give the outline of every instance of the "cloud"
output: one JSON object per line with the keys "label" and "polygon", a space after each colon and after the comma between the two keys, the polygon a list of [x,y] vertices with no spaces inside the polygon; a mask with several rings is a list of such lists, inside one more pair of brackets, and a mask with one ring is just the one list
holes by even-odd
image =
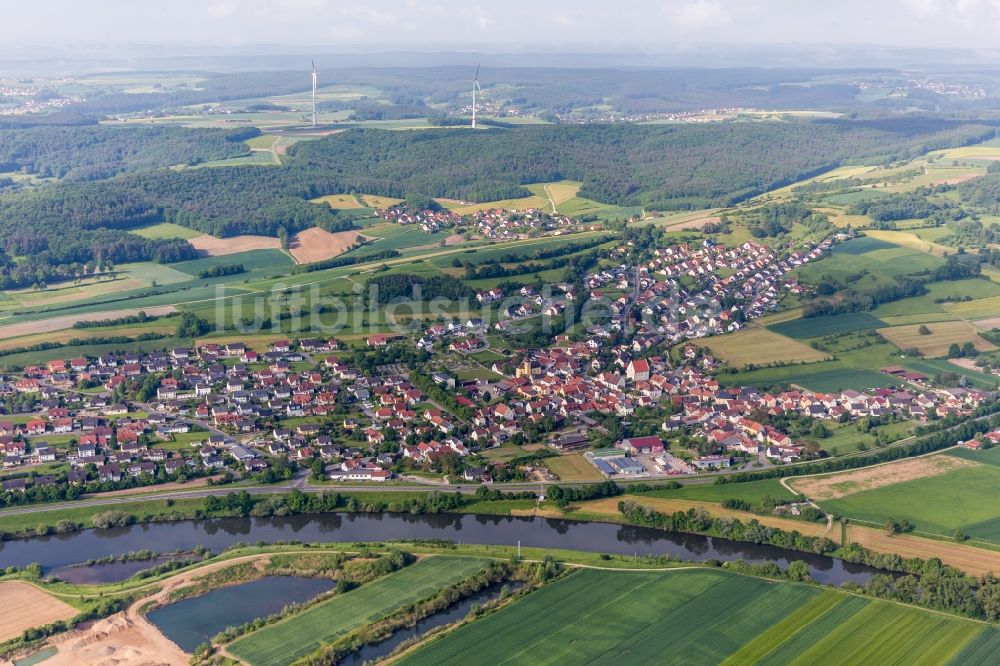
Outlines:
{"label": "cloud", "polygon": [[687,28],[698,27],[705,27],[729,23],[731,19],[729,14],[718,0],[694,0],[690,1],[670,2],[664,7],[664,11],[670,19],[671,23]]}
{"label": "cloud", "polygon": [[222,2],[216,2],[210,5],[207,10],[208,14],[211,18],[226,18],[231,16],[236,13],[237,8],[236,3],[231,1],[226,1]]}
{"label": "cloud", "polygon": [[400,22],[399,16],[391,12],[387,12],[363,7],[352,6],[339,9],[341,16],[362,21],[379,26],[389,26],[398,25]]}

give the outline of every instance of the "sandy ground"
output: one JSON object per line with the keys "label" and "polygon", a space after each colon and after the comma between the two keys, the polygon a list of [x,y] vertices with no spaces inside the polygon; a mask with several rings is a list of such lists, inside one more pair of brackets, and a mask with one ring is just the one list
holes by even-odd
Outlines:
{"label": "sandy ground", "polygon": [[5,641],[19,636],[23,631],[32,627],[48,624],[57,620],[68,619],[76,615],[78,610],[28,583],[19,581],[0,582],[0,636],[0,641]]}
{"label": "sandy ground", "polygon": [[50,639],[50,643],[58,648],[58,653],[44,662],[46,666],[77,666],[83,664],[98,666],[182,666],[189,663],[189,656],[165,636],[139,612],[139,608],[154,600],[162,603],[168,599],[172,591],[210,572],[249,560],[265,560],[266,556],[252,555],[218,562],[191,572],[186,572],[164,581],[155,594],[135,601],[126,611],[95,622],[84,628],[64,633]]}
{"label": "sandy ground", "polygon": [[959,367],[970,370],[975,371],[982,372],[983,370],[975,365],[975,360],[967,358],[962,358],[960,359],[949,359],[949,362]]}
{"label": "sandy ground", "polygon": [[129,618],[127,612],[122,612],[96,622],[84,628],[62,634],[49,642],[58,649],[57,653],[45,661],[46,666],[77,666],[84,664],[99,666],[181,666],[189,663],[188,655],[145,620],[138,622]]}
{"label": "sandy ground", "polygon": [[836,499],[849,495],[916,479],[942,475],[954,469],[979,465],[979,463],[952,456],[936,455],[886,464],[828,476],[809,477],[794,480],[790,482],[795,490],[814,500]]}
{"label": "sandy ground", "polygon": [[812,536],[826,536],[835,540],[839,540],[839,534],[826,534],[826,523],[810,522],[772,516],[761,516],[748,512],[725,509],[718,503],[684,499],[673,499],[638,496],[624,496],[584,502],[572,508],[588,514],[602,514],[619,516],[618,502],[630,500],[653,509],[661,513],[674,513],[678,511],[686,511],[692,508],[701,508],[714,517],[736,518],[745,523],[755,518],[761,524],[790,531],[795,530],[802,534]]}
{"label": "sandy ground", "polygon": [[135,315],[142,311],[151,316],[157,316],[171,314],[177,311],[173,305],[137,308],[52,317],[44,320],[0,326],[0,339],[5,339],[72,328],[73,324],[79,321],[92,321],[114,319]]}
{"label": "sandy ground", "polygon": [[310,263],[324,260],[335,257],[343,253],[353,246],[361,236],[355,231],[345,231],[333,233],[324,230],[318,227],[314,227],[295,234],[290,241],[290,247],[289,251],[297,263]]}
{"label": "sandy ground", "polygon": [[854,525],[849,525],[848,538],[852,541],[879,552],[896,553],[904,557],[939,558],[945,563],[973,575],[980,575],[990,572],[1000,572],[1000,552],[944,541],[934,540],[911,535],[888,535],[881,529]]}
{"label": "sandy ground", "polygon": [[218,238],[206,234],[189,239],[189,243],[202,253],[209,256],[219,256],[261,249],[280,249],[281,245],[278,238],[250,235],[237,236],[226,238]]}

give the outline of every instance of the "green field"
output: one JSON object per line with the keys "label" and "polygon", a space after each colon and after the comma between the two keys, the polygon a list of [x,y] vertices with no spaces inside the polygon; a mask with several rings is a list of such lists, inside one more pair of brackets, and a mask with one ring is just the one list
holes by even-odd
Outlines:
{"label": "green field", "polygon": [[874,370],[847,366],[840,360],[834,361],[769,368],[743,372],[732,375],[720,375],[719,382],[727,386],[787,384],[792,384],[816,391],[829,392],[845,389],[863,390],[879,387],[898,385],[898,380]]}
{"label": "green field", "polygon": [[949,536],[957,529],[972,537],[1000,544],[1000,507],[986,498],[994,497],[1000,482],[1000,467],[996,463],[995,455],[983,454],[992,463],[955,469],[936,476],[914,479],[819,502],[825,511],[880,525],[890,518],[910,521],[918,530]]}
{"label": "green field", "polygon": [[727,499],[736,499],[756,503],[767,497],[778,499],[791,499],[797,496],[788,490],[776,479],[767,479],[742,483],[714,484],[688,484],[676,489],[660,489],[641,494],[646,496],[673,499],[688,499],[701,501],[720,502]]}
{"label": "green field", "polygon": [[286,664],[355,629],[383,617],[401,607],[433,595],[440,589],[474,574],[484,566],[485,560],[473,558],[440,556],[421,560],[399,571],[366,584],[349,592],[335,596],[287,619],[259,630],[239,639],[228,647],[231,652],[245,662],[257,666]]}
{"label": "green field", "polygon": [[[844,593],[796,584],[774,583],[721,571],[704,569],[667,572],[616,572],[589,570],[576,572],[485,618],[469,623],[401,659],[406,666],[479,663],[532,664],[631,663],[637,664],[670,662],[691,664],[796,663],[852,664],[865,663],[940,664],[955,656],[967,645],[977,645],[983,625],[914,608],[848,596]],[[793,651],[783,649],[790,643],[796,644]]]}
{"label": "green field", "polygon": [[860,312],[841,315],[795,319],[770,325],[769,329],[779,334],[798,339],[806,339],[844,332],[884,327],[885,323],[876,317],[866,312]]}
{"label": "green field", "polygon": [[[880,318],[887,316],[904,316],[925,313],[945,313],[949,310],[957,304],[934,302],[943,299],[954,300],[965,297],[976,299],[992,298],[1000,295],[1000,284],[984,279],[969,279],[935,283],[927,285],[928,294],[883,304],[874,310],[873,314]],[[975,308],[976,300],[962,303],[963,309]]]}
{"label": "green field", "polygon": [[[200,272],[220,265],[242,264],[246,270],[246,274],[241,274],[244,279],[253,273],[285,271],[293,264],[292,259],[284,251],[273,249],[265,249],[210,257],[172,264],[170,268],[197,277]],[[235,276],[238,280],[241,276]]]}

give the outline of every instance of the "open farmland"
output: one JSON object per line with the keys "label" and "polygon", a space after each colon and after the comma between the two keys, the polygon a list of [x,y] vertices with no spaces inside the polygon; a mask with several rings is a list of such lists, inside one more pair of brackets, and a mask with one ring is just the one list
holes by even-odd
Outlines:
{"label": "open farmland", "polygon": [[295,234],[290,241],[289,251],[297,263],[311,263],[335,257],[350,249],[362,237],[355,231],[345,231],[332,233],[318,227],[314,227]]}
{"label": "open farmland", "polygon": [[741,367],[751,364],[761,364],[822,361],[828,358],[826,354],[798,341],[785,337],[767,329],[754,327],[742,330],[732,334],[707,338],[701,343],[710,349],[715,356],[737,367]]}
{"label": "open farmland", "polygon": [[884,322],[869,313],[862,312],[839,315],[794,319],[767,326],[770,330],[785,336],[798,339],[805,339],[849,331],[877,328],[884,326]]}
{"label": "open farmland", "polygon": [[333,194],[310,200],[315,203],[327,203],[331,208],[336,209],[348,210],[368,207],[354,195],[348,194]]}
{"label": "open farmland", "polygon": [[203,235],[202,232],[176,224],[164,222],[135,228],[130,230],[131,233],[150,239],[171,238],[191,239]]}
{"label": "open farmland", "polygon": [[237,640],[228,647],[231,652],[245,662],[254,666],[281,665],[286,664],[355,629],[380,618],[399,608],[435,594],[438,590],[474,574],[484,566],[485,561],[477,558],[441,557],[427,558],[349,592],[337,595],[275,624],[267,626]]}
{"label": "open farmland", "polygon": [[58,316],[43,320],[17,323],[0,326],[0,340],[11,338],[15,338],[71,328],[77,321],[86,321],[116,319],[135,315],[142,311],[151,316],[171,314],[177,311],[175,307],[167,305],[148,308],[127,309],[83,314]]}
{"label": "open farmland", "polygon": [[[998,348],[978,335],[980,329],[967,321],[951,321],[888,327],[877,330],[880,334],[902,350],[916,348],[924,355],[930,357],[939,357],[947,355],[950,346],[954,344],[961,346],[970,341],[979,352],[992,351]],[[920,331],[925,325],[930,334],[921,334]]]}
{"label": "open farmland", "polygon": [[852,494],[880,488],[917,479],[924,479],[940,475],[961,467],[975,466],[976,463],[950,456],[929,456],[868,467],[841,473],[805,477],[793,480],[791,484],[793,488],[811,499],[819,501],[842,498]]}
{"label": "open farmland", "polygon": [[[908,520],[917,530],[951,537],[957,529],[972,538],[1000,544],[1000,507],[984,498],[991,497],[1000,483],[1000,467],[990,464],[981,464],[946,454],[940,454],[919,460],[933,461],[923,473],[909,469],[906,464],[918,461],[905,461],[872,468],[870,473],[895,474],[896,465],[908,472],[871,488],[859,481],[852,490],[849,474],[816,478],[831,479],[830,483],[846,479],[836,497],[817,500],[824,510],[881,527],[889,519]],[[802,485],[804,480],[795,482],[795,487],[815,499],[816,491]]]}
{"label": "open farmland", "polygon": [[379,209],[385,209],[403,202],[402,199],[376,195],[363,194],[359,196],[361,200],[367,207]]}
{"label": "open farmland", "polygon": [[918,557],[923,559],[938,558],[944,563],[973,575],[982,575],[992,572],[1000,571],[1000,552],[994,550],[967,544],[961,544],[943,540],[927,538],[910,534],[889,534],[881,527],[872,527],[853,524],[847,526],[847,540],[878,552],[895,553],[903,557]]}
{"label": "open farmland", "polygon": [[578,455],[572,454],[548,458],[544,461],[546,466],[563,481],[602,481],[604,478],[596,468]]}
{"label": "open farmland", "polygon": [[827,536],[836,541],[838,535],[827,532],[826,522],[809,522],[792,518],[786,518],[769,515],[759,515],[749,512],[724,508],[719,503],[679,498],[652,497],[648,495],[626,495],[621,497],[608,498],[584,502],[576,506],[579,511],[587,515],[600,515],[617,517],[621,515],[618,506],[619,501],[632,501],[664,514],[673,514],[677,512],[686,512],[691,509],[703,510],[713,517],[737,519],[745,523],[756,521],[761,524],[789,531],[795,531],[810,536]]}
{"label": "open farmland", "polygon": [[188,239],[189,243],[201,252],[209,256],[219,256],[240,253],[254,250],[271,249],[280,249],[281,245],[279,239],[265,236],[245,235],[222,238],[204,234]]}
{"label": "open farmland", "polygon": [[[645,663],[662,662],[665,655],[683,655],[683,663],[885,663],[942,664],[976,639],[987,627],[966,620],[796,584],[778,584],[716,570],[699,569],[668,572],[614,572],[590,570],[576,572],[491,615],[468,624],[404,656],[399,662],[408,666],[483,662],[513,664]],[[784,647],[794,642],[793,651]]]}
{"label": "open farmland", "polygon": [[177,263],[172,265],[173,269],[197,278],[201,272],[210,269],[215,266],[238,264],[243,265],[246,273],[236,275],[236,279],[242,279],[251,274],[272,271],[276,272],[281,271],[287,272],[292,263],[291,257],[283,251],[275,249],[267,250],[253,250],[236,254],[217,256]]}
{"label": "open farmland", "polygon": [[18,636],[27,629],[44,625],[60,620],[66,620],[76,615],[77,611],[71,606],[59,600],[31,584],[19,581],[0,582],[0,598],[3,602],[0,606],[0,641],[6,641]]}

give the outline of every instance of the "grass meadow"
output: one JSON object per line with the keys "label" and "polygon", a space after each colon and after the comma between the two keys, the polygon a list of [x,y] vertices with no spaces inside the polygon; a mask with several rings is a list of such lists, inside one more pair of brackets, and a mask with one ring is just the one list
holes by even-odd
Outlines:
{"label": "grass meadow", "polygon": [[992,630],[974,622],[798,584],[770,582],[717,570],[702,569],[667,572],[616,572],[589,570],[576,572],[491,615],[465,625],[402,657],[399,663],[411,666],[492,662],[510,664],[657,663],[668,657],[680,663],[765,664],[945,663],[967,647],[981,651],[995,643],[981,634]]}
{"label": "grass meadow", "polygon": [[936,476],[914,479],[850,494],[840,498],[820,501],[821,507],[826,511],[877,525],[883,525],[888,518],[909,520],[918,530],[950,536],[958,529],[971,537],[1000,544],[1000,507],[986,499],[994,495],[1000,482],[1000,466],[996,465],[997,459],[993,454],[992,463],[958,468]]}
{"label": "grass meadow", "polygon": [[421,560],[401,570],[319,603],[287,619],[265,627],[237,640],[229,646],[229,651],[243,661],[254,666],[282,666],[353,630],[387,615],[397,609],[435,594],[438,590],[474,574],[485,565],[484,559],[440,556]]}

